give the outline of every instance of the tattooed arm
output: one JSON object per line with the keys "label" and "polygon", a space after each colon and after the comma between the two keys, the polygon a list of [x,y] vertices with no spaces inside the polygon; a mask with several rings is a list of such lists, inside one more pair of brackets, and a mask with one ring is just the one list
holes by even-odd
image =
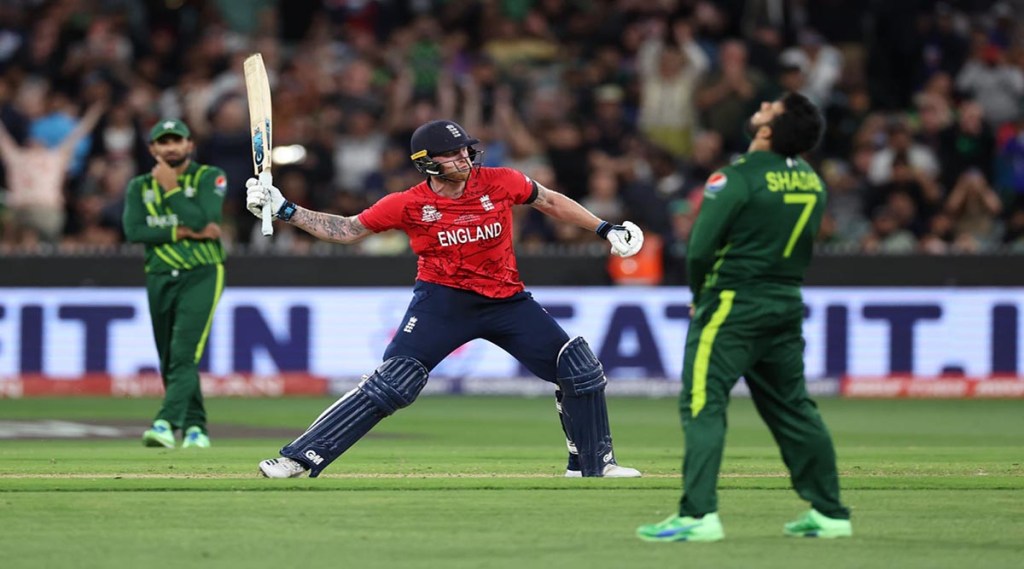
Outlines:
{"label": "tattooed arm", "polygon": [[331,242],[348,244],[357,242],[373,233],[360,222],[357,216],[343,216],[313,211],[298,206],[289,223],[322,240]]}
{"label": "tattooed arm", "polygon": [[534,208],[557,220],[573,224],[588,230],[593,231],[601,224],[601,220],[573,199],[558,192],[547,188],[537,183],[538,192],[537,196],[531,204]]}

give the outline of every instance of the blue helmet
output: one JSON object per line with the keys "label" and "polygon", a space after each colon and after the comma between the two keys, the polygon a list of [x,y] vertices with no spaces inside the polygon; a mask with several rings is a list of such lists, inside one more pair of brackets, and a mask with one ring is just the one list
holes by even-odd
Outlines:
{"label": "blue helmet", "polygon": [[412,135],[410,145],[411,157],[418,171],[426,175],[441,176],[441,165],[430,157],[451,152],[466,147],[470,149],[469,156],[475,166],[476,160],[481,153],[471,147],[480,143],[478,139],[471,137],[462,126],[453,121],[445,120],[434,120],[426,123],[417,128]]}

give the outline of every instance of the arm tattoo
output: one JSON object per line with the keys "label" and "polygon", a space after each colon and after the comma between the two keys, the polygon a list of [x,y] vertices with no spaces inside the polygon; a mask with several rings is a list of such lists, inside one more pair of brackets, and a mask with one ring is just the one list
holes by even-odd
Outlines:
{"label": "arm tattoo", "polygon": [[529,204],[538,209],[542,210],[551,205],[550,192],[547,188],[537,183],[538,192],[537,196],[533,202]]}
{"label": "arm tattoo", "polygon": [[342,216],[313,211],[300,207],[291,220],[290,223],[323,240],[340,243],[352,243],[372,233],[359,221],[357,216]]}

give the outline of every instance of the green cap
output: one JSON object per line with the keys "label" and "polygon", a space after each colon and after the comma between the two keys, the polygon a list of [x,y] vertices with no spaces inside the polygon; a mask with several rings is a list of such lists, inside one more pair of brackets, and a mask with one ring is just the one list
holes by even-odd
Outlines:
{"label": "green cap", "polygon": [[189,128],[180,119],[164,119],[155,124],[150,131],[150,142],[154,142],[163,136],[170,134],[177,135],[187,139],[191,136]]}

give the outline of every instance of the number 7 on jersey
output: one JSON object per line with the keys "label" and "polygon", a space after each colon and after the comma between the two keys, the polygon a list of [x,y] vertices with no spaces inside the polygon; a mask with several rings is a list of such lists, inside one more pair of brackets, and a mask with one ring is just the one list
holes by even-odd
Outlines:
{"label": "number 7 on jersey", "polygon": [[[269,83],[262,55],[258,53],[245,58],[243,65],[249,110],[251,146],[255,173],[257,177],[264,171],[269,172],[271,167],[272,139],[272,109]],[[271,205],[269,201],[263,205],[261,219],[261,232],[265,237],[273,234]]]}
{"label": "number 7 on jersey", "polygon": [[803,209],[795,224],[783,254],[783,258],[789,258],[799,237],[808,221],[814,208],[817,198],[816,194],[784,194],[783,199],[785,204],[798,204],[803,205]]}

